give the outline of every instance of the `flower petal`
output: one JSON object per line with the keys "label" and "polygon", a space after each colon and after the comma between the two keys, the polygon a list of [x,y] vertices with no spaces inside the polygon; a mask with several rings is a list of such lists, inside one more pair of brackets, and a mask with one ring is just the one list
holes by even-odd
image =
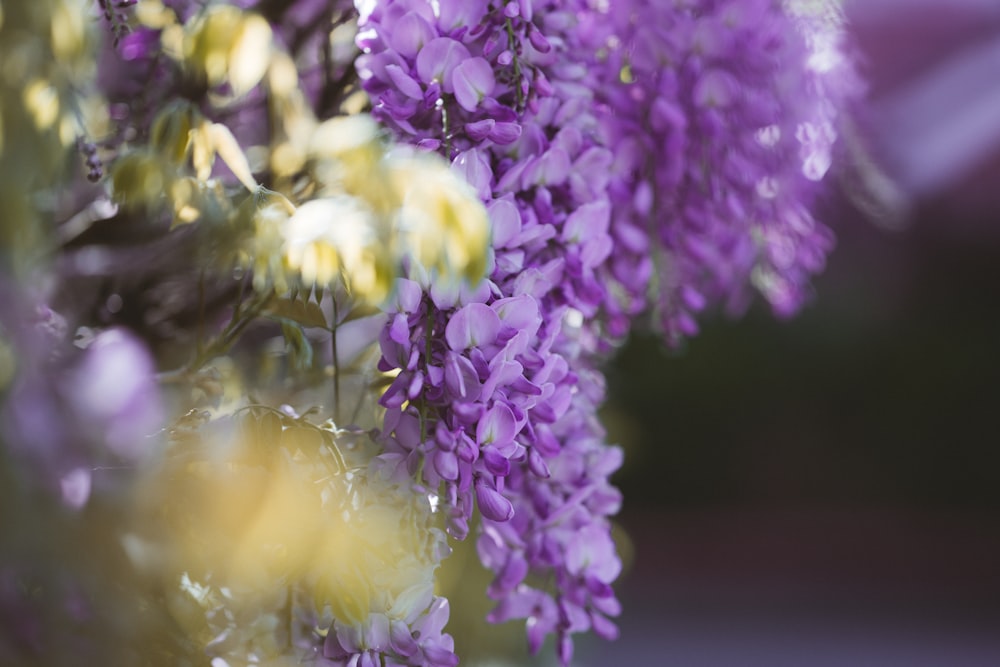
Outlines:
{"label": "flower petal", "polygon": [[469,59],[470,54],[467,48],[459,42],[453,39],[445,37],[439,37],[428,42],[420,51],[416,59],[417,72],[423,82],[428,84],[435,80],[440,82],[442,90],[447,93],[455,92],[452,81],[453,71],[460,63]]}
{"label": "flower petal", "polygon": [[460,309],[454,313],[446,326],[445,337],[451,350],[461,351],[473,347],[479,347],[491,344],[495,341],[501,325],[499,317],[490,307],[480,303],[472,303]]}
{"label": "flower petal", "polygon": [[461,107],[467,111],[475,111],[481,101],[492,93],[495,86],[495,80],[492,66],[483,58],[477,57],[463,61],[454,68],[452,79],[456,99]]}
{"label": "flower petal", "polygon": [[505,403],[497,403],[484,414],[477,427],[477,440],[480,445],[492,444],[496,447],[501,448],[512,441],[517,431],[516,421],[512,411]]}
{"label": "flower petal", "polygon": [[495,521],[504,522],[510,520],[514,514],[514,508],[510,501],[497,491],[485,482],[477,480],[475,486],[476,498],[478,507],[484,518]]}

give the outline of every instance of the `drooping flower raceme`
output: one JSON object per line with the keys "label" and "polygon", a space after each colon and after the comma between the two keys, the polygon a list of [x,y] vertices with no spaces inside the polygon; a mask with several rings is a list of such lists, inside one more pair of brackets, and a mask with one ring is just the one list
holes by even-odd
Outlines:
{"label": "drooping flower raceme", "polygon": [[[377,3],[362,24],[362,77],[376,101],[375,114],[419,146],[443,149],[484,200],[493,220],[495,261],[490,282],[482,288],[449,294],[417,280],[400,283],[381,342],[384,369],[399,372],[382,401],[387,408],[385,460],[413,475],[418,469],[432,489],[442,484],[453,537],[464,538],[474,503],[484,520],[483,562],[498,575],[490,593],[502,602],[494,619],[528,618],[533,651],[549,631],[560,635],[563,660],[570,658],[569,634],[600,626],[606,636],[614,632],[606,616],[618,613],[609,584],[617,574],[607,516],[617,511],[617,502],[582,502],[618,465],[579,467],[607,450],[599,425],[583,417],[601,400],[583,400],[583,392],[601,392],[584,359],[601,349],[598,335],[568,337],[562,318],[593,318],[609,300],[602,267],[612,248],[607,170],[613,155],[601,142],[591,94],[572,63],[573,49],[586,50],[587,35],[579,33],[570,8],[561,13],[562,29],[543,36],[525,2],[492,9],[485,3],[442,6],[437,14],[427,3]],[[570,565],[568,536],[579,530],[609,546],[603,585],[586,589],[587,575]],[[532,607],[513,607],[504,602],[514,596],[538,596],[553,613],[540,623]],[[555,589],[547,592],[524,583],[527,576],[555,577]]]}
{"label": "drooping flower raceme", "polygon": [[794,314],[808,295],[808,278],[822,268],[833,241],[831,232],[812,217],[811,209],[831,160],[837,110],[857,89],[849,63],[841,52],[840,29],[832,3],[821,3],[828,15],[791,11],[784,3],[767,0],[706,0],[675,7],[649,1],[614,5],[608,19],[616,22],[617,41],[608,53],[607,84],[601,87],[607,103],[612,140],[625,147],[622,180],[616,191],[616,214],[648,229],[658,247],[658,300],[661,322],[670,341],[696,333],[698,312],[717,303],[735,314],[746,308],[750,283],[762,294],[779,316]]}
{"label": "drooping flower raceme", "polygon": [[[593,364],[646,304],[651,279],[658,283],[654,299],[669,340],[695,333],[697,313],[715,303],[739,310],[752,281],[782,315],[801,304],[808,275],[820,269],[832,237],[808,212],[829,153],[836,96],[819,82],[830,72],[815,70],[799,23],[780,2],[745,0],[665,3],[505,2],[437,3],[389,0],[365,3],[361,22],[359,71],[377,117],[414,145],[443,152],[480,194],[492,216],[495,262],[487,288],[449,295],[419,281],[402,285],[381,341],[383,370],[399,373],[381,402],[388,408],[386,457],[434,487],[443,483],[453,536],[463,537],[473,498],[485,521],[479,549],[483,560],[498,575],[490,591],[500,602],[493,619],[527,618],[533,650],[550,631],[559,635],[560,658],[570,660],[570,633],[593,628],[606,637],[616,632],[607,617],[618,612],[609,584],[618,572],[606,517],[618,510],[618,494],[606,484],[618,461],[590,414],[602,399],[602,381]],[[594,570],[579,567],[577,534],[594,544]],[[555,588],[544,592],[525,583],[529,573],[554,580]],[[507,326],[515,320],[529,325],[519,332]]]}

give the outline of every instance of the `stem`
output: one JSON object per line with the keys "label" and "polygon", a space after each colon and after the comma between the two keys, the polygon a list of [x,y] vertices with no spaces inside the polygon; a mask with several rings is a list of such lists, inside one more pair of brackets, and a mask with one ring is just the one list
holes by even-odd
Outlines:
{"label": "stem", "polygon": [[162,383],[180,382],[187,379],[203,367],[208,361],[226,352],[251,322],[255,319],[271,300],[272,296],[268,295],[254,300],[246,309],[240,310],[241,302],[238,302],[233,315],[229,323],[219,336],[203,347],[196,353],[195,357],[189,364],[182,368],[158,374],[156,379]]}
{"label": "stem", "polygon": [[286,616],[287,630],[288,634],[286,648],[292,648],[294,643],[294,615],[293,611],[294,605],[294,596],[292,587],[289,583],[287,587],[287,594],[284,612]]}
{"label": "stem", "polygon": [[[426,313],[424,337],[425,335],[425,344],[424,357],[425,374],[431,358],[431,339],[433,322],[432,321],[431,306],[428,303]],[[420,419],[420,441],[422,445],[427,441],[427,403],[426,398],[421,400],[419,409]]]}
{"label": "stem", "polygon": [[451,136],[450,132],[447,105],[442,103],[441,109],[442,119],[442,124],[445,146],[445,156],[450,162],[452,158],[451,151]]}
{"label": "stem", "polygon": [[341,420],[341,401],[339,360],[337,340],[337,335],[339,320],[337,297],[336,293],[331,290],[333,306],[333,320],[331,328],[331,344],[332,362],[334,375],[333,379],[334,395],[334,421],[339,427]]}
{"label": "stem", "polygon": [[205,297],[205,268],[203,267],[199,277],[198,286],[198,324],[196,334],[196,355],[200,355],[203,351],[204,341]]}
{"label": "stem", "polygon": [[514,82],[516,97],[518,108],[522,108],[524,104],[524,99],[521,87],[521,81],[522,75],[517,48],[517,40],[514,31],[512,21],[508,18],[505,23],[508,40],[508,45],[513,54],[514,78]]}

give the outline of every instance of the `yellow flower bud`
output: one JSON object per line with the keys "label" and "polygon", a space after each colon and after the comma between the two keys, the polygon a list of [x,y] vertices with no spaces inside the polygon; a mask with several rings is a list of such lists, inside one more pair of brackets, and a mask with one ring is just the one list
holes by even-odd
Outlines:
{"label": "yellow flower bud", "polygon": [[190,105],[182,102],[170,106],[160,112],[155,118],[151,126],[149,144],[151,148],[159,153],[173,164],[179,166],[186,160],[191,144],[191,130],[203,122],[200,113]]}
{"label": "yellow flower bud", "polygon": [[117,202],[130,209],[151,208],[162,200],[172,178],[158,154],[146,151],[138,151],[123,156],[116,161],[111,171],[111,181],[114,197]]}
{"label": "yellow flower bud", "polygon": [[299,272],[304,282],[328,286],[339,276],[350,291],[360,298],[376,303],[385,298],[394,277],[393,272],[394,265],[386,245],[379,236],[379,221],[373,211],[360,199],[343,195],[309,201],[301,206],[289,220],[286,230],[286,258],[289,266]]}
{"label": "yellow flower bud", "polygon": [[463,278],[473,284],[478,283],[485,275],[490,234],[488,214],[470,185],[452,172],[445,162],[433,156],[410,153],[401,153],[388,159],[389,184],[402,202],[398,220],[402,243],[411,249],[416,259],[426,268],[436,270],[440,278],[457,280]]}
{"label": "yellow flower bud", "polygon": [[272,45],[272,31],[266,20],[255,14],[245,12],[231,5],[215,5],[193,19],[185,28],[182,52],[186,64],[211,86],[217,86],[228,80],[234,95],[241,96],[257,85],[263,77],[270,61]]}

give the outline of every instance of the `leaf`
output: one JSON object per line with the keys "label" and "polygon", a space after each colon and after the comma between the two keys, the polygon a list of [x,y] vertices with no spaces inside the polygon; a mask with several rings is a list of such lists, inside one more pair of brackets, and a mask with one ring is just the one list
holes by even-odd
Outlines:
{"label": "leaf", "polygon": [[381,309],[377,306],[366,302],[359,302],[352,307],[346,314],[341,316],[341,319],[338,325],[345,324],[363,318],[372,316],[380,313]]}
{"label": "leaf", "polygon": [[293,323],[286,322],[282,322],[281,325],[282,332],[288,346],[290,363],[296,370],[305,371],[311,369],[313,365],[313,349],[311,344],[305,335],[301,327]]}
{"label": "leaf", "polygon": [[281,298],[272,300],[265,313],[267,316],[296,323],[304,327],[330,329],[325,316],[319,305],[313,302],[294,298]]}
{"label": "leaf", "polygon": [[222,159],[237,178],[250,192],[255,192],[259,186],[253,177],[249,162],[238,142],[228,127],[219,123],[208,124],[205,130],[216,153]]}

